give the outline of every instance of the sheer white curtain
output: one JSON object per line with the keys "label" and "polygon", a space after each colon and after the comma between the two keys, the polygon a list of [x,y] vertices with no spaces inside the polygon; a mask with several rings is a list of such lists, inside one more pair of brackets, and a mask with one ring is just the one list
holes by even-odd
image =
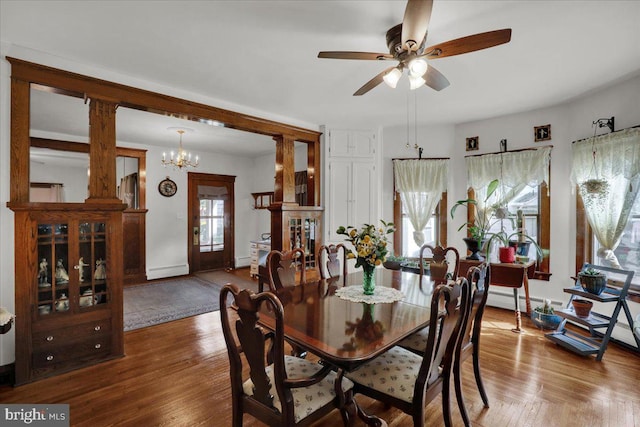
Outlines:
{"label": "sheer white curtain", "polygon": [[[468,187],[474,190],[479,214],[489,217],[493,214],[494,206],[504,206],[516,196],[526,186],[535,187],[549,180],[549,164],[552,147],[548,146],[539,149],[471,156],[465,158],[467,169]],[[489,183],[497,178],[500,182],[499,188],[485,206],[485,200]]]}
{"label": "sheer white curtain", "polygon": [[423,231],[427,224],[435,207],[438,203],[442,193],[446,191],[448,175],[448,160],[438,159],[411,159],[409,160],[394,160],[394,170],[396,191],[400,193],[403,205],[415,231],[413,237],[415,242],[419,247],[424,244],[425,237]]}
{"label": "sheer white curtain", "polygon": [[[573,184],[578,185],[580,194],[583,200],[588,221],[601,247],[598,251],[598,255],[606,265],[616,268],[621,268],[614,252],[619,243],[640,187],[640,129],[636,128],[616,132],[575,142],[572,146],[573,161],[571,178]],[[607,189],[591,190],[583,183],[595,179],[601,179],[607,182]]]}

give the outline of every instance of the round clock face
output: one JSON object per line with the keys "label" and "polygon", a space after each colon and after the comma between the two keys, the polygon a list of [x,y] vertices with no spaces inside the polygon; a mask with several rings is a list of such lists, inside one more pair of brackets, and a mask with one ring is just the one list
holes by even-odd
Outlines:
{"label": "round clock face", "polygon": [[158,191],[159,189],[160,194],[166,197],[170,197],[176,194],[177,190],[177,186],[175,182],[173,181],[168,177],[167,178],[161,181],[158,186]]}

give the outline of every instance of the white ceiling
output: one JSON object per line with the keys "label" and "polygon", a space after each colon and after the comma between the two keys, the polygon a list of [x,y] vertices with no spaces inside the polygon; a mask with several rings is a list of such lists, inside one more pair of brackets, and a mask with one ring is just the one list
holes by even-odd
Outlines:
{"label": "white ceiling", "polygon": [[[293,124],[316,128],[322,124],[337,127],[379,127],[404,126],[407,121],[407,103],[417,101],[420,125],[461,123],[558,104],[600,87],[640,73],[640,1],[467,1],[435,0],[427,39],[429,45],[476,33],[512,27],[512,42],[482,51],[430,61],[452,84],[440,92],[425,87],[410,93],[405,76],[396,90],[381,85],[359,98],[351,95],[364,83],[391,64],[387,62],[317,59],[320,50],[341,50],[387,52],[385,32],[402,21],[406,1],[65,1],[0,1],[0,34],[2,41],[17,49],[35,50],[86,66],[162,86],[219,101],[215,106],[239,110]],[[118,109],[118,140],[174,146],[178,136],[166,130],[178,119],[123,109]],[[268,138],[188,122],[197,131],[184,137],[199,148],[207,144],[213,151],[241,149],[248,156],[273,148]],[[86,124],[70,130],[71,116],[82,109],[82,100],[70,100],[74,107],[46,106],[47,94],[34,99],[34,108],[43,112],[32,123],[41,131],[83,135]]]}

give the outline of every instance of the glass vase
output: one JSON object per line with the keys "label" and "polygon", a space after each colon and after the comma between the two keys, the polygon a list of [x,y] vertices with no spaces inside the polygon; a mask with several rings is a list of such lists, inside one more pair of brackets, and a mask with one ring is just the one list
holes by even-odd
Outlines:
{"label": "glass vase", "polygon": [[363,264],[363,290],[365,295],[373,295],[375,290],[375,267],[368,264]]}

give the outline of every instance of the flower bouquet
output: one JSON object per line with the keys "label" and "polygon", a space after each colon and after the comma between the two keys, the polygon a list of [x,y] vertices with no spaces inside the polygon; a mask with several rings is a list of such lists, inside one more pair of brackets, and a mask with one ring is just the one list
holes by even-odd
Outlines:
{"label": "flower bouquet", "polygon": [[390,222],[388,223],[381,219],[382,227],[377,228],[373,225],[369,224],[364,224],[360,229],[350,226],[340,226],[335,233],[347,236],[345,240],[351,242],[355,249],[355,254],[351,249],[347,249],[347,258],[351,259],[355,258],[356,262],[355,267],[362,267],[364,274],[364,281],[363,285],[365,295],[373,295],[375,286],[375,267],[382,264],[385,260],[388,252],[387,243],[388,245],[387,235],[395,231],[394,224]]}

